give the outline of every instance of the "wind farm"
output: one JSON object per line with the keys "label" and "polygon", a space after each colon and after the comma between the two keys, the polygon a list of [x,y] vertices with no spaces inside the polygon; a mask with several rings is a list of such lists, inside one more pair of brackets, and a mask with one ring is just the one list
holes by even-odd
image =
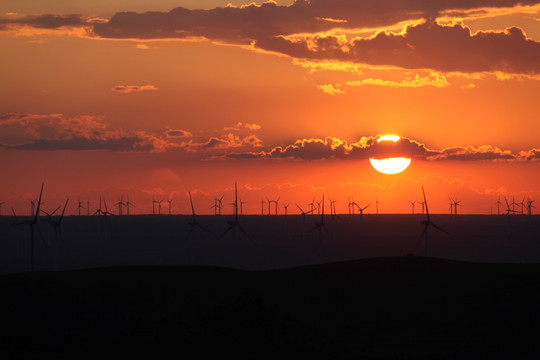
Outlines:
{"label": "wind farm", "polygon": [[93,358],[108,356],[127,358],[374,359],[540,359],[540,181],[540,61],[540,0],[431,1],[427,0],[153,0],[37,1],[1,0],[0,9],[0,107],[0,289],[1,348],[8,358]]}

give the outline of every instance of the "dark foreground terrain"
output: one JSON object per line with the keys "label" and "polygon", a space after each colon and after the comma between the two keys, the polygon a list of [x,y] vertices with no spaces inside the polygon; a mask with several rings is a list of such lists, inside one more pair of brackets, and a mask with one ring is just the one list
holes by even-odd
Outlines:
{"label": "dark foreground terrain", "polygon": [[359,260],[263,271],[248,271],[205,266],[132,266],[0,275],[0,320],[3,334],[0,339],[3,354],[12,354],[4,358],[27,358],[31,356],[78,359],[116,356],[144,358],[217,358],[284,359],[538,359],[540,355],[540,264],[498,264],[472,263],[411,256]]}

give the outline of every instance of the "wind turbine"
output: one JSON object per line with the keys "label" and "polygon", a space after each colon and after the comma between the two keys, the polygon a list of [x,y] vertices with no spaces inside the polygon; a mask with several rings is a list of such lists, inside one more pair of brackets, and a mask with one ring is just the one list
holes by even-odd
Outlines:
{"label": "wind turbine", "polygon": [[284,207],[284,213],[286,217],[288,213],[288,209],[289,203],[285,204],[286,203],[282,203],[283,209]]}
{"label": "wind turbine", "polygon": [[315,207],[315,199],[313,198],[312,202],[308,204],[311,208],[312,209],[308,212],[311,213],[313,214],[311,215],[313,215]]}
{"label": "wind turbine", "polygon": [[93,215],[105,215],[105,214],[101,208],[102,204],[102,198],[100,195],[99,200],[99,206],[97,210],[95,211]]}
{"label": "wind turbine", "polygon": [[513,208],[511,209],[507,199],[505,198],[507,197],[504,197],[507,208],[506,214],[507,216],[511,213],[514,214],[515,212],[515,210]]}
{"label": "wind turbine", "polygon": [[123,194],[119,199],[119,201],[115,204],[113,205],[118,206],[118,215],[121,216],[122,216],[122,212],[123,206],[126,204],[123,201]]}
{"label": "wind turbine", "polygon": [[[47,219],[48,222],[53,226],[56,240],[61,242],[61,225],[69,199],[70,198],[67,198],[60,216],[58,220],[56,221],[52,219]],[[54,266],[55,270],[58,270],[58,256],[55,250],[54,255]],[[60,244],[56,244],[56,249],[62,245]]]}
{"label": "wind turbine", "polygon": [[28,225],[30,229],[31,236],[30,241],[31,248],[30,261],[31,272],[35,271],[34,270],[34,260],[35,254],[34,247],[35,249],[34,232],[34,227],[43,240],[43,237],[39,229],[38,224],[38,220],[40,209],[42,196],[44,185],[43,181],[42,183],[39,198],[37,202],[37,208],[33,217],[29,220],[24,221],[13,224],[16,225]]}
{"label": "wind turbine", "polygon": [[78,216],[81,216],[81,209],[84,209],[84,205],[83,207],[82,202],[79,197],[78,200],[78,204],[77,208],[78,212]]}
{"label": "wind turbine", "polygon": [[461,201],[457,201],[455,200],[453,201],[454,209],[454,215],[457,216],[458,214],[458,210],[457,212],[458,207],[461,203]]}
{"label": "wind turbine", "polygon": [[238,228],[249,240],[253,242],[253,240],[252,239],[242,227],[239,222],[238,217],[238,203],[237,188],[237,184],[235,181],[235,193],[234,212],[234,216],[235,216],[233,221],[229,221],[226,223],[230,226],[220,235],[219,239],[223,238],[230,230],[232,233],[233,245],[233,249],[237,248],[236,247],[235,236],[236,232],[236,228]]}
{"label": "wind turbine", "polygon": [[415,204],[417,203],[416,199],[415,201],[410,201],[408,202],[412,205],[411,206],[412,215],[414,215],[415,211]]}
{"label": "wind turbine", "polygon": [[246,202],[245,202],[240,199],[240,215],[243,215],[243,205],[248,203]]}
{"label": "wind turbine", "polygon": [[527,202],[527,206],[528,216],[531,216],[532,212],[532,208],[534,208],[536,207],[532,205],[534,201],[529,199]]}
{"label": "wind turbine", "polygon": [[165,199],[162,199],[157,202],[158,204],[158,215],[161,215],[161,205],[164,200]]}
{"label": "wind turbine", "polygon": [[103,213],[104,216],[111,215],[115,215],[112,213],[108,212],[108,210],[105,198],[103,198],[103,202],[105,207],[105,211]]}
{"label": "wind turbine", "polygon": [[222,201],[224,197],[224,195],[222,195],[221,198],[217,199],[218,203],[218,215],[221,215],[221,213],[223,206]]}
{"label": "wind turbine", "polygon": [[379,212],[379,205],[380,201],[379,203],[378,198],[375,203],[376,203],[376,213],[378,216]]}
{"label": "wind turbine", "polygon": [[425,207],[426,216],[426,220],[422,220],[420,223],[424,225],[424,229],[420,237],[420,241],[424,236],[425,246],[425,255],[427,258],[428,254],[428,230],[429,226],[433,226],[436,229],[445,233],[449,234],[447,231],[441,228],[432,222],[430,218],[427,201],[423,185],[422,184],[422,189],[424,201],[423,203]]}
{"label": "wind turbine", "polygon": [[368,208],[371,204],[371,203],[364,207],[363,208],[359,206],[359,205],[355,203],[354,205],[356,205],[360,213],[361,217],[363,216],[363,211]]}
{"label": "wind turbine", "polygon": [[334,216],[336,215],[335,204],[338,201],[336,200],[332,200],[329,196],[329,199],[331,203],[331,209],[330,207],[331,212],[331,216],[335,217]]}
{"label": "wind turbine", "polygon": [[134,204],[130,202],[129,196],[128,195],[127,201],[125,205],[126,205],[127,213],[128,217],[130,214],[130,206],[134,206]]}
{"label": "wind turbine", "polygon": [[275,203],[275,215],[279,214],[278,213],[278,205],[280,197],[279,197],[275,200],[271,200],[271,202]]}
{"label": "wind turbine", "polygon": [[187,236],[188,240],[193,230],[194,232],[195,227],[198,227],[206,231],[210,232],[208,229],[198,223],[196,219],[196,214],[194,208],[191,192],[188,192],[190,200],[190,202],[192,213],[192,220],[187,223],[190,225],[190,229]]}
{"label": "wind turbine", "polygon": [[318,230],[318,254],[319,260],[322,260],[322,231],[324,230],[332,240],[332,236],[326,227],[324,223],[324,193],[322,199],[321,204],[322,204],[321,211],[321,221],[316,223],[314,228],[313,228],[307,232],[311,232],[315,230]]}
{"label": "wind turbine", "polygon": [[168,215],[171,215],[171,211],[172,203],[174,199],[169,199],[165,201],[168,202],[169,206],[168,207]]}
{"label": "wind turbine", "polygon": [[495,203],[497,206],[497,215],[500,215],[500,205],[502,205],[502,202],[500,200],[500,194],[496,203]]}

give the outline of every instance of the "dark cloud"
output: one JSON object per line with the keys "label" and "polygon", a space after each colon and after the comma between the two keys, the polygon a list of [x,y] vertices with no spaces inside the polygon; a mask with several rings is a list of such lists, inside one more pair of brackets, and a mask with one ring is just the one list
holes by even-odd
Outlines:
{"label": "dark cloud", "polygon": [[124,137],[101,139],[93,138],[78,137],[67,139],[40,139],[30,142],[13,146],[4,146],[5,149],[44,151],[52,151],[69,150],[74,151],[91,150],[128,151],[142,151],[147,152],[155,150],[151,142],[147,142],[145,138],[137,137]]}
{"label": "dark cloud", "polygon": [[106,23],[95,24],[94,31],[96,35],[108,38],[138,38],[143,39],[203,37],[237,43],[248,43],[254,39],[299,33],[310,33],[328,30],[338,26],[344,28],[374,27],[391,25],[402,21],[423,18],[432,18],[443,12],[459,9],[461,11],[486,7],[511,7],[518,4],[535,4],[539,1],[527,0],[523,1],[511,0],[444,0],[440,1],[422,0],[397,1],[393,0],[364,1],[351,0],[297,0],[287,6],[280,6],[270,1],[260,5],[253,4],[239,7],[231,6],[206,10],[191,10],[179,7],[167,12],[148,12],[144,13],[124,12],[117,13]]}
{"label": "dark cloud", "polygon": [[192,136],[192,134],[191,132],[179,129],[170,129],[164,132],[167,137],[174,138],[187,138]]}
{"label": "dark cloud", "polygon": [[86,115],[67,117],[61,114],[23,114],[10,113],[0,116],[0,143],[4,149],[25,150],[100,150],[123,151],[141,151],[160,152],[175,148],[181,148],[186,145],[181,142],[177,142],[165,136],[159,136],[143,131],[126,131],[116,128],[112,128],[103,117]]}
{"label": "dark cloud", "polygon": [[[427,68],[442,71],[477,72],[496,71],[525,74],[540,74],[540,43],[526,38],[521,29],[513,27],[504,32],[480,32],[472,35],[467,27],[459,25],[442,26],[433,21],[440,15],[482,12],[487,8],[497,8],[539,4],[540,0],[411,0],[405,1],[387,0],[369,1],[347,0],[297,0],[287,6],[280,6],[270,1],[260,5],[251,4],[239,7],[231,6],[206,10],[192,10],[180,7],[167,12],[119,12],[107,21],[97,21],[77,15],[51,15],[12,17],[0,19],[0,28],[10,25],[27,25],[42,28],[52,29],[69,26],[85,26],[95,36],[105,38],[130,39],[203,38],[237,44],[252,44],[261,49],[277,52],[298,58],[317,60],[334,60],[377,65],[391,65],[411,69]],[[342,38],[331,36],[308,36],[302,39],[291,40],[287,35],[298,34],[312,34],[337,28],[368,28],[389,26],[399,22],[426,19],[426,23],[409,27],[405,34],[394,34],[382,32],[371,38],[357,38],[343,42]],[[114,91],[131,92],[145,89],[125,87],[113,87]]]}
{"label": "dark cloud", "polygon": [[4,29],[10,25],[19,25],[28,26],[45,29],[56,29],[64,27],[75,27],[84,26],[90,24],[88,19],[80,15],[72,14],[74,15],[58,15],[46,14],[43,15],[15,17],[0,19],[0,29]]}
{"label": "dark cloud", "polygon": [[479,32],[471,34],[470,29],[463,25],[444,26],[430,21],[414,26],[408,26],[404,34],[397,34],[382,32],[371,38],[358,38],[345,43],[335,36],[321,37],[317,36],[301,41],[277,37],[257,42],[257,46],[266,50],[275,51],[299,58],[319,60],[335,60],[380,65],[390,65],[412,69],[428,68],[443,71],[471,72],[498,71],[511,73],[534,74],[540,73],[540,42],[528,39],[520,28],[512,27],[503,32]]}
{"label": "dark cloud", "polygon": [[440,150],[429,149],[426,145],[411,139],[401,137],[397,142],[387,141],[377,142],[378,137],[364,137],[357,142],[351,143],[336,138],[328,137],[324,139],[303,139],[286,146],[278,146],[268,151],[236,153],[227,154],[227,157],[232,159],[281,158],[309,160],[340,159],[357,160],[373,158],[407,157],[420,160],[436,161],[447,160],[473,161],[512,160],[540,160],[540,150],[535,149],[517,154],[491,146],[470,147],[453,147]]}

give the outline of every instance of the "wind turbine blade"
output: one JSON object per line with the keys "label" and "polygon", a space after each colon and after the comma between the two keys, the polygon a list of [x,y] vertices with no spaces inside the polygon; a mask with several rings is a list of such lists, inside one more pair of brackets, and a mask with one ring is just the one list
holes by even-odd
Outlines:
{"label": "wind turbine blade", "polygon": [[332,235],[323,223],[322,227],[331,239],[334,240]]}
{"label": "wind turbine blade", "polygon": [[427,231],[428,225],[427,223],[424,227],[424,230],[422,232],[420,238],[419,236],[419,241],[423,240],[422,239],[425,235]]}
{"label": "wind turbine blade", "polygon": [[66,199],[66,201],[59,220],[58,223],[59,226],[64,216],[65,212],[69,199],[70,198]]}
{"label": "wind turbine blade", "polygon": [[34,222],[37,222],[37,217],[38,219],[41,203],[43,190],[44,186],[44,182],[42,182],[41,191],[40,189],[40,194],[38,202],[37,208],[34,219]]}
{"label": "wind turbine blade", "polygon": [[369,204],[362,209],[362,211],[369,207],[371,204],[372,203]]}
{"label": "wind turbine blade", "polygon": [[211,232],[209,229],[203,226],[198,223],[195,223],[195,226],[197,226],[202,229],[208,232]]}
{"label": "wind turbine blade", "polygon": [[191,192],[187,192],[189,193],[190,202],[192,211],[193,217],[195,217],[195,213],[193,204]]}
{"label": "wind turbine blade", "polygon": [[425,208],[428,221],[430,221],[430,217],[428,209],[428,204],[426,198],[425,191],[423,186],[422,184],[422,189],[423,193],[424,201]]}
{"label": "wind turbine blade", "polygon": [[222,239],[226,234],[234,228],[234,225],[232,225],[228,227],[218,238],[218,239]]}
{"label": "wind turbine blade", "polygon": [[255,243],[254,241],[249,235],[241,226],[242,225],[238,224],[237,225],[240,230],[251,242]]}
{"label": "wind turbine blade", "polygon": [[450,233],[449,232],[445,230],[433,223],[429,223],[435,228],[438,229],[438,230],[450,235]]}
{"label": "wind turbine blade", "polygon": [[48,213],[49,216],[53,216],[60,207],[59,205],[58,207],[53,210],[50,215]]}

